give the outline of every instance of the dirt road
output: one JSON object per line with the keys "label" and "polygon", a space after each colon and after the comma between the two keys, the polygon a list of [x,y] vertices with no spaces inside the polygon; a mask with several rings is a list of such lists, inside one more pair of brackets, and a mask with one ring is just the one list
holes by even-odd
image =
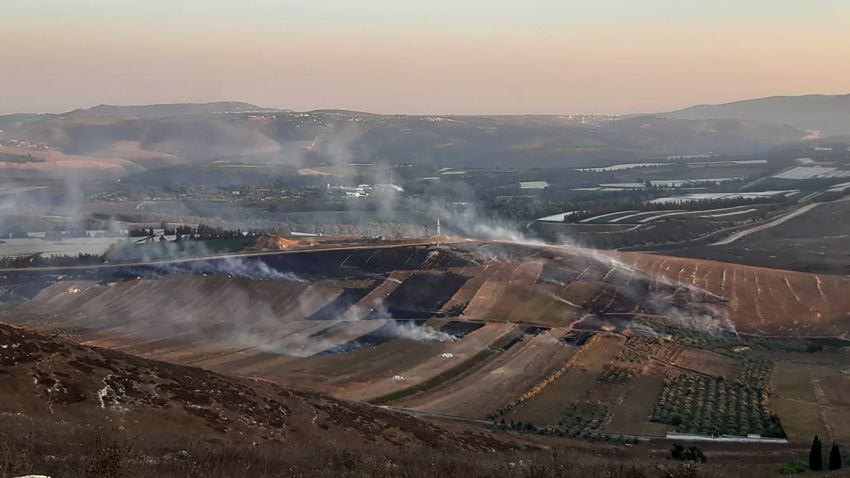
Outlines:
{"label": "dirt road", "polygon": [[797,209],[770,222],[753,227],[736,233],[720,241],[710,244],[712,246],[718,246],[727,245],[755,233],[778,226],[815,208],[816,207],[821,205],[823,203],[813,203]]}

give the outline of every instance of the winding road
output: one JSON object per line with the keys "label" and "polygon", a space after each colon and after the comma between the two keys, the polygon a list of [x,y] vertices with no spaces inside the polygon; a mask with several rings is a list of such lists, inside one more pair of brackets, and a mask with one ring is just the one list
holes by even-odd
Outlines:
{"label": "winding road", "polygon": [[811,210],[824,203],[814,203],[799,208],[770,222],[737,232],[724,239],[709,245],[716,246],[728,245],[752,234],[772,228],[782,224]]}

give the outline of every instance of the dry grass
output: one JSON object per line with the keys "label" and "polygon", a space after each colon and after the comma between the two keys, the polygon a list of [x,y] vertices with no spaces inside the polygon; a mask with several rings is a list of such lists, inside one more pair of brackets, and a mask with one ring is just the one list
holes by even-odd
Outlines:
{"label": "dry grass", "polygon": [[686,348],[676,359],[676,365],[708,375],[724,378],[730,380],[738,376],[742,368],[740,362],[733,358],[715,353],[710,351],[690,348]]}
{"label": "dry grass", "polygon": [[31,419],[18,415],[1,415],[0,420],[0,476],[41,474],[71,478],[202,477],[206,478],[253,477],[397,477],[412,478],[439,477],[568,478],[634,478],[667,477],[672,478],[751,477],[770,476],[769,470],[759,470],[738,465],[728,468],[708,465],[692,466],[665,461],[659,463],[610,461],[602,457],[552,452],[534,454],[464,453],[433,449],[341,447],[331,443],[237,443],[220,440],[210,440],[131,436],[117,428],[99,428]]}
{"label": "dry grass", "polygon": [[614,434],[632,434],[663,437],[671,427],[662,424],[652,423],[648,421],[650,411],[661,392],[664,385],[664,376],[658,373],[649,375],[639,375],[633,378],[628,395],[612,412],[613,417],[605,431]]}
{"label": "dry grass", "polygon": [[576,361],[573,368],[546,387],[532,399],[524,403],[504,418],[525,421],[530,421],[536,424],[556,424],[560,418],[560,414],[569,403],[576,401],[590,394],[600,375],[621,349],[623,341],[618,337],[600,335],[598,340],[589,342],[582,347],[586,348]]}

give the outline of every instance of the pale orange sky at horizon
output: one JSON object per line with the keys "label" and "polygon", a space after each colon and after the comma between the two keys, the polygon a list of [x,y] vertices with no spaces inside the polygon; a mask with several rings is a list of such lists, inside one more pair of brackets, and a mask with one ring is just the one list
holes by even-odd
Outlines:
{"label": "pale orange sky at horizon", "polygon": [[734,1],[649,0],[642,2],[603,0],[598,2],[475,0],[416,2],[411,0],[325,1],[316,6],[293,1],[149,0],[141,6],[127,0],[6,0],[0,24],[0,54],[4,73],[0,77],[0,112],[58,112],[101,104],[139,104],[233,100],[297,110],[340,108],[384,113],[489,114],[633,113],[663,111],[699,104],[777,95],[850,94],[850,28],[850,2],[827,0],[822,2],[750,0],[745,7]]}

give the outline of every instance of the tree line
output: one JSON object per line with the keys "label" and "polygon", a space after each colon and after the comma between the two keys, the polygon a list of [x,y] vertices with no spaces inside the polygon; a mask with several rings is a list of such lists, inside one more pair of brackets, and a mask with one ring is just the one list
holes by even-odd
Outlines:
{"label": "tree line", "polygon": [[[824,467],[823,446],[819,436],[816,435],[813,440],[810,451],[809,458],[809,469],[813,471],[822,471]],[[840,448],[837,442],[833,442],[833,443],[828,456],[828,469],[832,471],[841,469],[843,465]]]}
{"label": "tree line", "polygon": [[173,226],[169,226],[163,223],[158,231],[152,227],[133,227],[128,230],[128,237],[132,238],[166,236],[175,236],[177,241],[186,240],[198,240],[239,238],[249,236],[257,236],[262,233],[258,231],[243,231],[239,228],[235,229],[229,229],[201,224],[195,227],[183,225]]}

